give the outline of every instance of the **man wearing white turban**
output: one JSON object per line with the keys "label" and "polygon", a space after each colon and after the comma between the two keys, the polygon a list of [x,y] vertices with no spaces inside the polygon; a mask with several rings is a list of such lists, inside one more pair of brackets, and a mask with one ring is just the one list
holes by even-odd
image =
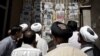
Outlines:
{"label": "man wearing white turban", "polygon": [[46,39],[45,41],[42,37],[41,39],[40,33],[42,28],[42,25],[39,23],[35,23],[31,25],[31,31],[32,29],[35,33],[36,31],[36,36],[37,46],[36,47],[40,49],[42,52],[42,56],[43,56],[47,53],[48,49],[48,45],[46,41]]}
{"label": "man wearing white turban", "polygon": [[28,25],[25,23],[21,24],[20,23],[20,27],[22,27],[22,31],[24,31],[28,29]]}
{"label": "man wearing white turban", "polygon": [[94,53],[97,53],[93,50],[95,50],[94,46],[96,45],[94,44],[97,39],[98,39],[98,35],[94,32],[92,28],[88,26],[83,26],[82,28],[81,26],[80,33],[80,40],[78,41],[80,41],[82,45],[82,49],[81,50],[85,52],[88,56],[97,56],[99,55]]}
{"label": "man wearing white turban", "polygon": [[[24,23],[23,23],[19,25],[22,29],[22,32],[24,33],[27,29],[28,31],[28,24]],[[20,38],[18,38],[18,40],[17,47],[21,47],[23,45],[22,41],[23,43],[23,34],[22,34]]]}

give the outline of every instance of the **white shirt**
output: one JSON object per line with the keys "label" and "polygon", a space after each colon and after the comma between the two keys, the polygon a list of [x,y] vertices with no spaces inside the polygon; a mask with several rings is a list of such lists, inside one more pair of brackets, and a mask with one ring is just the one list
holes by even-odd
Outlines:
{"label": "white shirt", "polygon": [[41,56],[42,54],[40,50],[35,48],[30,45],[26,44],[22,44],[22,47],[15,49],[13,51],[11,55],[12,56]]}
{"label": "white shirt", "polygon": [[72,37],[69,38],[68,44],[76,48],[79,48],[80,50],[81,46],[81,45],[78,41],[79,36],[78,35],[79,32],[78,31],[74,31]]}
{"label": "white shirt", "polygon": [[47,53],[48,49],[48,45],[46,41],[47,40],[45,40],[38,35],[40,34],[36,34],[37,47],[39,49],[42,51],[42,56],[43,56]]}

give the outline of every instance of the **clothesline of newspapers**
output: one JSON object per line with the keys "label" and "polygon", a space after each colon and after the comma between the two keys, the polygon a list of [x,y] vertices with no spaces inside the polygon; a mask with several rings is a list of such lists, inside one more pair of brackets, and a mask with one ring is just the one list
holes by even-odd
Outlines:
{"label": "clothesline of newspapers", "polygon": [[34,22],[40,22],[43,26],[43,31],[41,31],[46,33],[41,35],[46,36],[48,36],[45,34],[50,33],[50,27],[52,23],[52,22],[59,21],[65,23],[69,20],[76,20],[78,23],[79,19],[79,10],[78,3],[76,2],[69,2],[65,3],[67,4],[63,3],[65,1],[61,1],[63,2],[61,3],[60,4],[61,0],[57,1],[59,0],[57,0],[54,2],[47,2],[49,1],[40,2],[37,0],[34,2],[31,0],[27,0],[27,1],[23,3],[23,7],[20,18],[20,23],[28,23],[26,24],[30,25]]}
{"label": "clothesline of newspapers", "polygon": [[[76,22],[79,18],[79,10],[78,3],[73,2],[75,3],[69,3],[68,8],[66,9],[64,4],[56,4],[54,5],[53,3],[49,2],[45,2],[44,5],[42,5],[41,9],[42,13],[42,17],[44,21],[44,23],[43,21],[44,25],[49,25],[53,22],[56,21],[60,21],[64,23],[66,19],[71,20],[76,20]],[[44,10],[43,8],[44,6]]]}
{"label": "clothesline of newspapers", "polygon": [[[69,3],[68,2],[68,6],[65,6],[65,4],[59,3],[55,4],[51,2],[44,2],[46,3],[41,3],[41,9],[40,7],[43,20],[43,24],[45,29],[43,32],[47,31],[45,32],[49,33],[50,31],[50,27],[52,23],[52,22],[59,21],[65,23],[69,20],[74,20],[78,22],[79,20],[78,21],[79,17],[79,10],[78,3],[77,2]],[[66,7],[67,7],[67,8],[66,9]],[[48,39],[48,41],[49,41],[49,40]]]}

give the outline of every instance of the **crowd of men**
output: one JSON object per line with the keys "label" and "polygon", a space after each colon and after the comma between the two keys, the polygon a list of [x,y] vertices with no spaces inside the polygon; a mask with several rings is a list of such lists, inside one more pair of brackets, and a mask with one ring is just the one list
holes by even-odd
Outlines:
{"label": "crowd of men", "polygon": [[54,45],[51,45],[56,47],[52,49],[51,48],[47,42],[41,35],[42,26],[41,23],[34,23],[30,26],[25,23],[18,25],[13,26],[8,32],[9,36],[8,36],[2,40],[0,42],[0,56],[100,56],[100,51],[94,43],[95,43],[98,38],[98,36],[93,29],[89,26],[84,26],[80,27],[80,29],[77,28],[77,23],[78,22],[70,20],[72,21],[68,21],[68,23],[67,24],[57,21],[53,23],[52,23],[51,27],[50,36],[53,40],[52,41],[54,42],[50,42]]}

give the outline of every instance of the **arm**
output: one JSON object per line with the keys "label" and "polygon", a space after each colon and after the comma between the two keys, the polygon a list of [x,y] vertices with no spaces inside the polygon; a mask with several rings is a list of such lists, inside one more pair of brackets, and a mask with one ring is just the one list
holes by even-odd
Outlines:
{"label": "arm", "polygon": [[4,55],[7,50],[9,45],[9,41],[7,39],[3,39],[0,43],[0,56]]}
{"label": "arm", "polygon": [[46,41],[44,40],[45,41],[41,44],[43,44],[42,47],[42,51],[43,51],[42,55],[45,55],[47,53],[48,49],[48,45]]}

